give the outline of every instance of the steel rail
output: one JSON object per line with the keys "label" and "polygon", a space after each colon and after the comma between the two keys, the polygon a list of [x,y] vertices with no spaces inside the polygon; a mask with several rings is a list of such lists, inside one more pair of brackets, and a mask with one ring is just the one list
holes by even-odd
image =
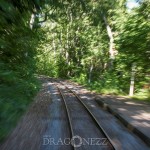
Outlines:
{"label": "steel rail", "polygon": [[[71,116],[70,116],[68,107],[65,100],[64,96],[61,91],[59,87],[57,86],[59,85],[57,85],[53,82],[56,86],[58,91],[59,91],[60,94],[63,100],[66,110],[67,115],[69,122],[69,124],[71,132],[71,138],[75,136],[72,125],[71,120]],[[73,149],[74,150],[76,150],[76,146],[75,148],[71,143],[71,145]],[[71,139],[70,140],[71,142]]]}
{"label": "steel rail", "polygon": [[64,83],[60,82],[58,83],[60,83],[71,92],[72,92],[79,101],[86,109],[87,111],[98,126],[104,135],[108,140],[110,144],[114,150],[119,150],[115,145],[114,143],[113,145],[113,142],[109,136],[105,131],[101,125],[99,123],[96,118],[87,106],[82,100],[74,91],[67,87]]}

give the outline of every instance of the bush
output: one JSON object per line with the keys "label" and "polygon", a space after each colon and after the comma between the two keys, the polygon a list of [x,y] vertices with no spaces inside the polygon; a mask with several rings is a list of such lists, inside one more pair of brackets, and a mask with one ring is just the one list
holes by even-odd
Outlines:
{"label": "bush", "polygon": [[31,102],[34,96],[38,90],[40,85],[38,81],[33,77],[31,78],[26,80],[22,80],[18,79],[18,82],[11,84],[4,84],[4,83],[0,85],[0,141],[2,141],[7,135],[13,127],[15,127],[16,124],[18,120],[25,111],[26,111],[27,107]]}

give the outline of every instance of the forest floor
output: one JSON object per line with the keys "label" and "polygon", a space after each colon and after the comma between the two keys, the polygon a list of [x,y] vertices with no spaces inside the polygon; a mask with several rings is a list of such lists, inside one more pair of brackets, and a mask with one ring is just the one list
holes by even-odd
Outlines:
{"label": "forest floor", "polygon": [[[67,124],[65,120],[64,110],[61,103],[61,98],[56,91],[57,91],[53,84],[50,81],[51,79],[42,78],[42,87],[41,89],[35,98],[34,101],[29,108],[26,113],[19,122],[15,129],[13,131],[0,146],[0,150],[38,150],[43,149],[45,150],[50,148],[50,147],[43,145],[43,136],[48,135],[52,135],[56,137],[62,134],[63,137],[68,135],[67,128],[63,128]],[[139,137],[134,135],[134,133],[130,132],[135,127],[139,127],[144,136],[149,137],[150,133],[149,129],[150,127],[150,104],[142,102],[137,102],[130,100],[128,100],[122,97],[112,96],[105,96],[99,95],[89,91],[82,86],[75,83],[69,81],[63,80],[67,85],[74,89],[77,94],[85,99],[91,99],[91,96],[93,102],[98,110],[99,111],[104,111],[110,120],[102,118],[104,122],[104,126],[110,130],[107,131],[113,135],[117,140],[117,134],[120,136],[128,134],[129,139],[124,137],[125,138],[120,138],[120,144],[124,142],[129,140],[129,143],[123,143],[126,145],[120,145],[125,147],[129,146],[131,150],[132,149],[137,149],[143,145],[144,145],[142,141],[138,139]],[[129,123],[131,122],[133,126],[131,130],[131,127],[127,129],[111,114],[104,109],[106,108],[102,109],[95,104],[95,96],[98,101],[102,101],[111,107],[117,112],[123,116]],[[105,122],[112,122],[117,125],[108,126]],[[55,149],[60,148],[56,146]],[[148,149],[143,147],[144,150]],[[68,149],[65,146],[64,149]],[[148,139],[142,139],[145,140],[150,140]],[[132,144],[132,139],[134,141]],[[115,134],[112,133],[115,132]]]}

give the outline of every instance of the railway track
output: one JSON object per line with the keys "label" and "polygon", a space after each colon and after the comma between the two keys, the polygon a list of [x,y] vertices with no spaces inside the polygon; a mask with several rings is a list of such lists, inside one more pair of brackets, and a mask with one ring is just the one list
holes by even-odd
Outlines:
{"label": "railway track", "polygon": [[[71,133],[70,131],[71,135],[71,138],[75,136],[75,135],[71,122],[71,116],[70,116],[68,107],[62,92],[61,91],[57,85],[57,88],[63,100],[65,108],[66,108],[67,115],[69,122],[69,126]],[[76,150],[76,146],[75,148],[72,144],[72,149]]]}
{"label": "railway track", "polygon": [[[109,136],[104,130],[99,123],[90,110],[78,95],[73,91],[61,82],[55,81],[54,82],[63,100],[69,122],[71,135],[72,139],[71,141],[72,147],[74,150],[78,149],[95,150],[93,149],[117,150],[116,146],[115,145]],[[89,141],[87,142],[88,139],[93,139],[97,140],[96,143],[90,143],[89,145]]]}

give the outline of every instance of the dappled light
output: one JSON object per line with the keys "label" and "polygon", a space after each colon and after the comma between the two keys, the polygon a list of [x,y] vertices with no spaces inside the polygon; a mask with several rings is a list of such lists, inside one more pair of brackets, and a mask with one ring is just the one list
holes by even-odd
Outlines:
{"label": "dappled light", "polygon": [[131,102],[125,102],[126,104],[133,105],[140,105],[138,106],[142,105],[142,104]]}
{"label": "dappled light", "polygon": [[[27,132],[32,138],[32,134],[36,137],[33,141],[41,143],[40,136],[50,131],[56,137],[63,132],[61,130],[63,126],[67,136],[74,136],[70,132],[70,127],[66,128],[70,120],[76,123],[74,120],[83,122],[78,126],[82,129],[79,133],[86,132],[82,126],[86,126],[88,135],[92,127],[92,135],[96,130],[95,134],[98,138],[97,127],[99,120],[112,137],[112,142],[116,143],[121,148],[125,148],[123,138],[118,142],[118,138],[124,137],[127,133],[117,120],[120,119],[131,131],[139,133],[146,138],[146,144],[150,142],[150,54],[150,24],[149,19],[150,15],[150,5],[149,0],[58,0],[0,0],[0,150],[2,145],[6,140],[6,145],[18,134],[14,140],[18,141],[20,137],[26,136]],[[93,111],[94,116],[98,118],[97,125],[93,124],[91,118],[87,114],[83,108]],[[136,144],[136,148],[139,146],[138,141],[142,143],[139,139],[129,134],[129,136]],[[20,143],[19,150],[29,150],[28,140],[26,148]],[[108,127],[109,119],[111,120],[113,131]],[[76,119],[68,119],[68,114],[69,111],[72,116]],[[38,144],[34,149],[43,149]],[[114,135],[114,130],[118,134],[116,139]],[[11,150],[18,150],[17,145]],[[111,149],[114,145],[109,141]],[[68,103],[68,107],[66,107],[65,98]],[[88,131],[88,123],[91,125]],[[129,141],[130,149],[132,144]],[[53,122],[49,122],[52,117]],[[54,132],[51,127],[55,128]],[[78,100],[82,103],[82,107]],[[18,123],[21,119],[22,123]],[[54,133],[56,130],[58,135]],[[64,99],[64,104],[61,100]],[[82,118],[87,118],[83,121]],[[38,135],[35,134],[39,131]]]}

